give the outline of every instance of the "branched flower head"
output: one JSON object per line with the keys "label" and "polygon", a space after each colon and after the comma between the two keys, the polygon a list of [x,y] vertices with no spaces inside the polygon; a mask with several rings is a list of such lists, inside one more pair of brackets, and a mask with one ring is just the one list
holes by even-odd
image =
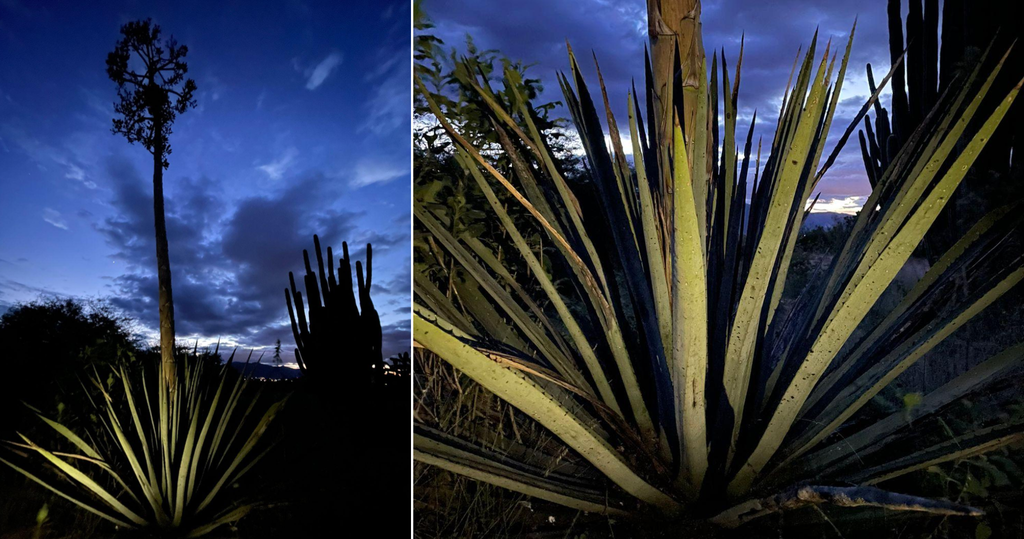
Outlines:
{"label": "branched flower head", "polygon": [[160,157],[164,168],[168,166],[167,156],[171,153],[169,138],[174,117],[197,105],[193,95],[197,87],[194,79],[185,79],[188,69],[185,59],[188,52],[187,46],[178,44],[173,37],[160,41],[160,27],[149,20],[128,22],[121,29],[122,38],[107,56],[107,74],[118,86],[119,101],[114,104],[115,113],[122,116],[113,120],[112,133],[124,135],[130,143],[141,142],[146,149]]}

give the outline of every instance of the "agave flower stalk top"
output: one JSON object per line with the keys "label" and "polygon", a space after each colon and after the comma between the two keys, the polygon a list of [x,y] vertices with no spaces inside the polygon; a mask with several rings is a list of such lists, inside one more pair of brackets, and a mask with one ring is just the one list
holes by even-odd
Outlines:
{"label": "agave flower stalk top", "polygon": [[676,69],[680,69],[683,75],[681,83],[684,125],[684,142],[691,148],[694,144],[694,137],[699,124],[698,111],[702,104],[699,89],[704,78],[705,54],[701,26],[701,3],[697,0],[669,1],[648,0],[648,33],[652,55],[651,68],[654,82],[647,97],[653,108],[654,120],[658,130],[657,139],[666,146],[658,151],[670,151],[667,145],[672,145],[673,111]]}

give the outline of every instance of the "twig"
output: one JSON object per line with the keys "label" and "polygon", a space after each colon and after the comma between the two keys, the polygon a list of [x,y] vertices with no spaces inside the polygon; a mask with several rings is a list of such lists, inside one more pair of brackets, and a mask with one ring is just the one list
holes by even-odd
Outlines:
{"label": "twig", "polygon": [[943,515],[979,516],[984,514],[980,509],[955,503],[889,492],[872,487],[799,486],[770,497],[746,501],[715,516],[710,521],[722,526],[733,528],[766,515],[807,506],[827,503],[842,507],[879,507],[899,511],[912,511]]}

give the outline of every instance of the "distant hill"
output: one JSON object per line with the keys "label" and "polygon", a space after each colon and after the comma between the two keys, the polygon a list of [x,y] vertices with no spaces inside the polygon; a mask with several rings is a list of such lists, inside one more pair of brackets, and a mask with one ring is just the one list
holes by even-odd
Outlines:
{"label": "distant hill", "polygon": [[[848,214],[833,212],[813,212],[805,219],[801,227],[801,232],[805,232],[817,228],[830,228],[839,223],[848,216]],[[748,202],[744,216],[749,218],[750,212],[750,205]],[[745,219],[744,226],[748,225]]]}
{"label": "distant hill", "polygon": [[232,362],[232,367],[241,372],[243,369],[253,378],[261,378],[283,380],[293,379],[298,378],[301,374],[301,370],[283,366],[277,366],[265,364],[255,364],[251,363],[247,365],[243,362]]}
{"label": "distant hill", "polygon": [[830,228],[840,222],[848,216],[846,214],[827,212],[822,212],[818,213],[811,213],[804,221],[801,227],[801,231],[807,231],[816,228]]}

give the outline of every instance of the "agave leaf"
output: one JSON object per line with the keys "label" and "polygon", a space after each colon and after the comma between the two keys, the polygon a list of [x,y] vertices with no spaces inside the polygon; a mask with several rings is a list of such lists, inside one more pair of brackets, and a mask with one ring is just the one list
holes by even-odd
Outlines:
{"label": "agave leaf", "polygon": [[[590,389],[590,385],[575,366],[529,317],[523,312],[503,287],[498,284],[469,254],[437,221],[434,217],[425,210],[417,207],[414,211],[416,217],[460,264],[464,269],[484,287],[495,301],[517,325],[544,356],[561,374],[578,386]],[[546,274],[538,273],[538,279],[546,279]]]}
{"label": "agave leaf", "polygon": [[249,405],[239,418],[231,437],[223,447],[217,462],[216,466],[219,467],[223,464],[224,459],[232,455],[231,449],[234,445],[235,441],[242,432],[245,425],[246,420],[251,414],[263,390],[261,387],[257,392],[254,398],[250,399]]}
{"label": "agave leaf", "polygon": [[230,363],[230,359],[224,366],[220,374],[217,387],[206,413],[206,418],[204,421],[195,445],[195,451],[196,457],[191,460],[188,476],[188,483],[185,500],[185,505],[190,502],[199,479],[199,472],[198,467],[201,455],[205,444],[206,438],[212,424],[223,390],[226,379],[226,369]]}
{"label": "agave leaf", "polygon": [[210,449],[207,453],[205,468],[208,471],[213,464],[213,459],[218,455],[222,455],[226,451],[227,447],[222,448],[221,444],[229,421],[233,416],[235,408],[243,392],[246,381],[244,376],[238,375],[230,393],[224,409],[221,414],[217,417],[217,427],[214,431],[214,436],[211,442]]}
{"label": "agave leaf", "polygon": [[[543,163],[548,150],[525,133],[512,116],[503,108],[487,85],[481,85],[475,75],[471,74],[465,60],[456,66],[456,75],[463,75],[460,80],[472,87],[477,92],[489,109],[501,123],[515,134],[527,147],[539,162]],[[524,186],[531,201],[559,233],[565,235],[558,219],[539,187],[525,159],[513,145],[507,133],[496,121],[494,127],[501,145],[511,160],[514,168]],[[509,80],[508,90],[515,96],[517,102],[524,102],[518,92],[519,80]],[[532,125],[529,114],[525,114],[526,121]]]}
{"label": "agave leaf", "polygon": [[1018,94],[1023,80],[1011,90],[953,163],[943,178],[929,193],[925,199],[873,264],[868,267],[858,285],[847,296],[847,301],[839,303],[822,329],[785,393],[754,452],[729,486],[732,492],[744,491],[779,447],[814,385],[850,334],[908,258],[947,201],[949,196],[962,179]]}
{"label": "agave leaf", "polygon": [[[546,272],[489,186],[475,166],[463,159],[463,163],[477,182],[491,206],[523,257],[535,275],[566,326],[593,379],[604,403],[621,414],[621,411],[597,357],[566,303],[547,276]],[[616,356],[620,374],[626,387],[632,411],[642,430],[653,432],[652,424],[641,394],[632,365],[627,358],[620,354]]]}
{"label": "agave leaf", "polygon": [[[143,430],[139,431],[143,449],[143,456],[149,473],[148,477],[143,470],[136,453],[126,435],[116,414],[112,400],[99,383],[99,386],[105,398],[107,415],[119,449],[123,452],[147,500],[154,512],[158,523],[162,524],[168,521],[167,517],[163,509],[163,497],[156,476],[156,465],[150,456],[147,442]],[[133,406],[130,387],[126,385],[125,393],[131,410]],[[137,418],[137,414],[132,414],[137,429],[141,429],[141,424]],[[161,388],[166,384],[160,383]]]}
{"label": "agave leaf", "polygon": [[672,321],[670,296],[666,274],[666,264],[661,241],[661,232],[656,219],[656,214],[637,128],[637,118],[636,107],[633,95],[628,95],[629,125],[637,178],[643,241],[647,256],[649,277],[652,287],[662,343],[666,348],[672,343]]}
{"label": "agave leaf", "polygon": [[[879,235],[881,224],[892,220],[899,225],[904,223],[907,213],[898,207],[904,203],[908,192],[921,193],[908,178],[920,180],[927,166],[939,166],[946,160],[952,147],[947,144],[959,140],[959,134],[954,138],[945,137],[950,130],[958,131],[963,122],[953,123],[975,80],[980,72],[983,62],[979,62],[966,82],[950,103],[935,107],[929,114],[924,123],[917,128],[880,178],[864,206],[868,208],[883,207],[882,215],[876,217],[875,212],[860,212],[850,237],[838,259],[838,268],[855,268],[851,276],[850,270],[836,271],[830,276],[825,297],[831,298],[836,294],[835,289],[845,279],[851,279],[855,285],[863,275],[863,270],[877,259],[877,250],[869,250],[866,242],[875,242],[884,247],[889,237],[885,235]],[[826,302],[822,302],[815,317],[821,317],[827,306]],[[972,104],[964,113],[973,115]],[[849,293],[852,287],[847,285],[845,293]],[[983,86],[981,90],[987,92],[987,86]],[[987,49],[982,60],[989,54]],[[902,73],[901,68],[897,68],[897,73]],[[873,228],[867,225],[873,221]],[[933,173],[926,179],[934,178]],[[864,258],[866,248],[868,257]]]}
{"label": "agave leaf", "polygon": [[188,532],[185,537],[190,538],[199,537],[207,534],[223,524],[237,521],[247,514],[254,506],[250,504],[237,507],[223,515],[218,517],[206,524],[199,526]]}
{"label": "agave leaf", "polygon": [[[555,230],[549,221],[498,171],[467,141],[452,127],[436,104],[430,96],[425,86],[417,75],[416,81],[430,108],[447,133],[454,141],[492,176],[537,220],[541,227],[545,229],[559,247],[566,253],[567,257],[587,274],[589,273],[582,260],[565,238]],[[592,276],[585,281],[594,282]]]}
{"label": "agave leaf", "polygon": [[13,463],[0,457],[0,461],[33,481],[88,512],[92,513],[117,525],[129,529],[134,527],[132,523],[122,520],[100,510],[67,494],[52,486],[48,483]]}
{"label": "agave leaf", "polygon": [[546,328],[555,345],[556,357],[560,355],[567,358],[571,355],[569,346],[565,341],[561,333],[548,316],[511,274],[508,270],[488,248],[477,238],[470,237],[462,239],[476,256],[482,261],[496,274],[501,278],[504,283],[516,293],[519,300],[526,305],[535,318]]}
{"label": "agave leaf", "polygon": [[955,262],[961,259],[965,252],[1018,204],[1008,204],[992,211],[981,219],[960,239],[935,262],[893,310],[888,313],[883,321],[879,323],[869,336],[862,340],[855,350],[848,355],[841,364],[823,379],[815,388],[801,412],[802,417],[853,367],[860,362],[860,358],[885,335],[892,330],[894,326],[906,313],[911,312],[916,303],[942,276],[947,275],[946,270]]}
{"label": "agave leaf", "polygon": [[878,451],[893,439],[892,435],[900,429],[941,409],[945,406],[984,387],[1024,363],[1024,342],[1010,347],[991,357],[923,397],[922,401],[907,412],[902,410],[872,424],[864,429],[837,442],[808,457],[803,463],[803,467],[810,469],[820,468],[823,464],[836,462],[831,468],[839,468],[849,463],[850,458],[855,455],[859,461]]}
{"label": "agave leaf", "polygon": [[[235,453],[227,468],[197,508],[195,512],[200,512],[212,502],[226,482],[232,478],[232,474],[241,464],[259,441],[274,418],[287,401],[287,396],[286,398],[271,405],[260,420],[255,426],[243,446]],[[249,411],[241,419],[240,424],[243,422]]]}
{"label": "agave leaf", "polygon": [[[647,435],[653,439],[653,428],[649,413],[637,387],[623,337],[614,311],[590,270],[564,237],[558,234],[536,208],[511,185],[506,178],[484,159],[476,149],[454,130],[439,108],[427,92],[422,82],[417,77],[417,83],[431,109],[448,134],[475,162],[479,164],[537,219],[539,225],[547,231],[568,261],[598,313],[603,327],[606,331],[612,352],[624,381],[636,421]],[[587,357],[593,354],[588,345],[578,347],[592,374],[601,372],[595,369],[598,364]],[[491,192],[474,164],[467,169],[485,192]],[[574,320],[563,315],[563,319],[575,341],[580,342],[582,334],[574,331],[573,326],[578,326]],[[529,263],[535,258],[528,248],[524,249],[524,244],[517,242],[517,246]],[[614,398],[609,392],[601,389],[602,382],[598,381],[598,390],[609,403],[614,403]],[[538,266],[533,269],[538,277],[543,273]],[[488,198],[494,208],[495,202]],[[499,204],[500,212],[505,213]],[[549,299],[552,294],[548,292]]]}
{"label": "agave leaf", "polygon": [[938,320],[922,329],[915,337],[883,358],[863,375],[845,388],[835,399],[828,409],[831,414],[815,419],[823,424],[830,417],[835,417],[815,432],[813,437],[803,442],[793,456],[798,456],[815,446],[859,410],[876,395],[919,359],[959,328],[1024,279],[1024,267],[1020,267],[1001,280],[979,298],[950,319]]}
{"label": "agave leaf", "polygon": [[693,494],[700,490],[707,467],[706,402],[705,392],[707,368],[708,324],[706,271],[687,154],[681,127],[677,121],[674,131],[674,218],[673,315],[674,337],[673,348],[676,388],[678,429],[681,435],[682,464],[681,471]]}
{"label": "agave leaf", "polygon": [[[941,165],[945,162],[983,101],[1006,59],[1004,56],[957,120],[936,150],[927,161],[919,161],[910,177],[914,180],[902,183],[900,190],[889,205],[863,254],[851,281],[851,285],[846,288],[845,296],[852,293],[868,271],[894,239],[894,235],[900,230],[910,225],[913,219],[910,215],[916,204],[939,171]],[[972,164],[975,156],[966,149],[958,158],[953,167]],[[951,176],[948,172],[936,188],[945,184],[947,189],[953,189],[959,182],[956,172]],[[976,151],[981,151],[989,135],[974,138]],[[986,122],[986,126],[999,124],[1002,117],[998,111]],[[1009,99],[1011,104],[1017,93],[1013,90]],[[961,99],[966,95],[967,86],[960,95]],[[946,116],[943,121],[948,122],[954,116]],[[936,197],[943,205],[945,199]],[[937,134],[945,131],[940,127]],[[958,176],[962,178],[964,170]]]}
{"label": "agave leaf", "polygon": [[89,457],[102,461],[102,458],[99,454],[93,447],[83,440],[69,429],[63,425],[44,416],[40,413],[35,414],[48,425],[80,449]]}
{"label": "agave leaf", "polygon": [[[539,152],[541,156],[544,169],[551,179],[563,203],[563,210],[569,215],[575,234],[583,244],[587,255],[587,259],[592,266],[594,275],[599,279],[601,289],[606,297],[610,294],[608,283],[599,257],[591,239],[585,232],[578,200],[574,196],[561,173],[555,164],[554,159],[545,144],[538,144]],[[510,89],[513,93],[519,106],[519,112],[529,131],[534,141],[543,140],[540,132],[533,120],[527,105],[528,101],[521,93],[517,84],[519,80],[518,72],[507,67],[504,74],[513,83]]]}
{"label": "agave leaf", "polygon": [[[103,459],[95,449],[90,445],[65,426],[44,416],[36,409],[29,407],[35,412],[38,417],[81,450],[86,453],[86,456],[58,452],[54,451],[54,455],[77,459],[86,461],[96,465],[105,471],[122,486],[125,492],[134,499],[138,501],[135,495],[119,475]],[[25,444],[13,444],[29,449],[33,449]]]}
{"label": "agave leaf", "polygon": [[944,463],[980,455],[1024,440],[1024,423],[1014,423],[981,429],[894,460],[873,468],[865,469],[849,478],[854,481],[873,485],[933,466]]}
{"label": "agave leaf", "polygon": [[176,527],[180,526],[186,503],[186,491],[192,480],[189,476],[191,460],[195,458],[194,454],[197,430],[199,422],[200,410],[198,405],[194,403],[190,408],[189,426],[179,462],[176,486],[177,488],[173,506],[174,510],[171,524]]}
{"label": "agave leaf", "polygon": [[259,462],[276,447],[278,441],[273,441],[266,446],[259,454],[249,460],[249,462],[242,468],[237,470],[234,475],[228,480],[233,483],[238,481]]}
{"label": "agave leaf", "polygon": [[[735,140],[736,120],[736,91],[730,92],[729,70],[726,63],[725,50],[721,50],[722,66],[724,113],[724,133],[722,163],[722,180],[721,184],[722,196],[723,223],[730,223],[730,213],[732,209],[734,197],[745,195],[734,193],[735,185],[736,144]],[[720,239],[727,244],[728,240],[728,234],[722,234]],[[738,90],[738,76],[740,67],[739,62],[736,67],[737,79],[736,90]],[[742,38],[741,40],[740,58],[742,58]]]}
{"label": "agave leaf", "polygon": [[[615,360],[627,388],[627,394],[643,434],[652,440],[656,439],[645,415],[649,415],[656,419],[660,430],[674,430],[674,407],[664,345],[657,330],[658,322],[650,285],[646,278],[636,232],[628,215],[629,207],[613,202],[622,198],[613,191],[618,189],[613,172],[614,166],[608,154],[597,110],[574,58],[570,50],[570,57],[575,93],[565,84],[563,90],[567,96],[573,95],[580,105],[573,113],[577,128],[586,149],[596,193],[604,202],[599,205],[614,246],[610,251],[624,280],[624,292],[633,307],[633,314],[644,326],[652,329],[641,333],[637,342],[644,347],[643,352],[653,374],[652,378],[655,388],[651,395],[655,404],[656,415],[647,412],[644,400],[633,382],[632,363],[625,351],[615,353]],[[618,334],[612,334],[616,341],[611,342],[613,351],[619,350]]]}
{"label": "agave leaf", "polygon": [[701,59],[697,93],[693,138],[691,176],[696,204],[697,218],[702,247],[707,251],[707,236],[708,210],[706,202],[710,188],[712,164],[709,159],[709,146],[711,142],[708,132],[709,115],[708,110],[709,105],[707,71],[706,59]]}
{"label": "agave leaf", "polygon": [[91,492],[113,509],[135,524],[141,526],[146,525],[147,521],[119,501],[105,489],[84,473],[67,463],[50,452],[35,444],[25,436],[19,433],[20,437],[35,451],[41,455],[69,478]]}
{"label": "agave leaf", "polygon": [[779,174],[778,186],[772,196],[765,223],[738,305],[725,356],[724,384],[727,397],[735,417],[729,455],[734,453],[749,382],[755,343],[758,333],[759,314],[763,306],[770,282],[770,278],[786,227],[789,213],[815,134],[818,118],[824,105],[826,87],[824,79],[827,55],[827,51],[820,64],[803,112]]}
{"label": "agave leaf", "polygon": [[416,425],[414,429],[414,458],[419,461],[498,486],[572,508],[594,513],[623,516],[628,513],[624,510],[611,504],[605,494],[595,487],[574,478],[538,469],[454,438],[428,428]]}
{"label": "agave leaf", "polygon": [[[853,25],[849,34],[847,45],[843,55],[841,63],[831,95],[831,101],[826,109],[828,111],[823,125],[821,129],[822,133],[829,133],[833,118],[839,104],[839,100],[849,60],[856,31],[857,19],[855,18]],[[822,143],[817,145],[816,153],[811,161],[816,169],[822,155],[824,148],[824,144]],[[815,181],[809,182],[807,191],[812,191],[821,175],[815,175]],[[844,147],[846,141],[841,139],[834,148],[838,149]],[[866,102],[867,106],[871,105],[872,101],[876,101],[877,97],[873,96]],[[887,79],[883,79],[882,86],[883,88]]]}
{"label": "agave leaf", "polygon": [[529,164],[512,141],[505,129],[492,120],[493,129],[498,135],[499,142],[505,153],[510,159],[513,169],[523,186],[528,198],[538,209],[559,233],[570,238],[574,239],[572,235],[567,233],[562,225],[562,219],[555,213],[540,186]]}
{"label": "agave leaf", "polygon": [[[877,88],[872,87],[872,94],[855,116],[835,146],[832,152],[816,174],[812,187],[817,185],[826,172],[834,163],[849,137],[861,120],[868,112],[872,105],[878,107],[879,97],[890,79],[897,71],[903,67],[902,63],[905,57],[905,51],[892,65],[889,72],[884,76]],[[840,86],[845,73],[849,52],[849,47],[839,73],[840,74],[838,86]],[[833,94],[833,100],[832,111],[836,108],[836,99],[840,94],[840,87]],[[851,31],[851,40],[856,27],[856,20]]]}
{"label": "agave leaf", "polygon": [[520,337],[513,326],[509,323],[488,299],[478,282],[471,276],[464,276],[452,278],[453,297],[457,297],[463,310],[484,328],[485,333],[513,348],[530,353],[535,349]]}
{"label": "agave leaf", "polygon": [[679,506],[673,499],[636,474],[609,443],[587,422],[578,417],[550,393],[518,371],[498,365],[464,342],[467,337],[459,334],[453,327],[417,304],[414,308],[414,340],[438,355],[478,383],[536,420],[578,452],[628,493],[646,502],[668,511],[675,511]]}
{"label": "agave leaf", "polygon": [[[777,308],[782,298],[789,269],[803,220],[799,212],[801,208],[795,204],[791,213],[792,224],[786,231],[786,243],[779,261],[777,274],[774,280],[773,290],[766,323],[770,324]],[[809,170],[816,169],[824,149],[826,136],[829,132],[834,114],[839,103],[839,99],[856,31],[856,19],[851,30],[835,84],[831,91],[831,99],[829,104],[824,110],[825,117],[820,129],[820,136],[814,142],[814,155],[808,163]],[[800,202],[807,200],[817,181],[817,177],[813,180],[805,179]],[[840,140],[835,147],[834,152],[844,147],[845,140]],[[833,70],[830,65],[829,74]],[[864,110],[870,105],[866,104]],[[802,217],[807,218],[805,213]],[[807,213],[811,212],[809,207]]]}
{"label": "agave leaf", "polygon": [[[635,191],[635,186],[632,181],[629,167],[626,161],[620,134],[612,112],[603,78],[595,52],[594,59],[599,84],[604,104],[608,126],[609,137],[612,143],[614,162],[613,168],[620,197],[634,242],[638,242],[637,236],[636,215],[638,208]],[[578,68],[572,55],[571,48],[569,48],[571,63],[575,73]]]}

